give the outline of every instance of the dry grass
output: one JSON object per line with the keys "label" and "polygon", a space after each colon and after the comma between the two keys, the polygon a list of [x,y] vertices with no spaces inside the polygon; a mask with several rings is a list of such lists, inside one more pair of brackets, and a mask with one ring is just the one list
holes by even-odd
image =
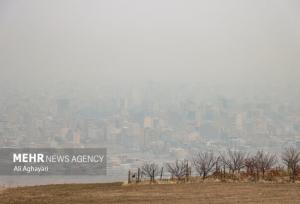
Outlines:
{"label": "dry grass", "polygon": [[0,195],[2,191],[4,191],[5,188],[4,187],[0,187]]}
{"label": "dry grass", "polygon": [[256,203],[300,203],[300,184],[279,184],[247,183],[199,183],[173,184],[123,185],[120,183],[112,183],[108,184],[76,184],[52,185],[29,187],[23,187],[6,189],[0,193],[0,204],[80,204],[109,203],[189,203]]}

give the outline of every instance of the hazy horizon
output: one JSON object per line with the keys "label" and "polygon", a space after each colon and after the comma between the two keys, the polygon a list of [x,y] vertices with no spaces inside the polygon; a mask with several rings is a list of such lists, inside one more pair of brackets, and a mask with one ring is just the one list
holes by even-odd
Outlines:
{"label": "hazy horizon", "polygon": [[300,73],[300,12],[300,3],[294,0],[284,1],[240,1],[234,0],[226,1],[135,1],[131,0],[127,1],[16,1],[0,0],[0,78],[2,89],[7,85],[25,87],[33,87],[38,86],[47,88],[60,83],[75,83],[81,86],[96,86],[102,83],[113,85],[149,81],[171,83],[198,83],[214,87],[221,87],[228,91],[259,90],[271,91],[280,90],[284,94],[293,94],[299,98],[298,92]]}
{"label": "hazy horizon", "polygon": [[213,0],[207,1],[185,0],[112,0],[44,0],[0,0],[0,147],[45,147],[58,148],[75,147],[82,148],[104,146],[108,151],[108,175],[103,177],[50,177],[10,177],[0,176],[0,184],[17,185],[55,183],[126,180],[129,169],[137,169],[146,160],[164,163],[179,159],[191,159],[195,152],[213,150],[220,152],[230,148],[252,153],[260,149],[279,154],[286,146],[300,147],[300,0]]}

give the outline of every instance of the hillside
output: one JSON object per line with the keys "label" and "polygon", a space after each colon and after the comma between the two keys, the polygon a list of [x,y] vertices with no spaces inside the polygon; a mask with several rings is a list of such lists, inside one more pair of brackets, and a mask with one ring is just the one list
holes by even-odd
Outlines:
{"label": "hillside", "polygon": [[108,184],[73,184],[51,185],[28,187],[11,188],[3,190],[0,194],[0,198],[1,204],[79,204],[108,203],[171,203],[258,203],[300,203],[300,184],[278,184],[246,183],[197,183],[175,184],[164,184],[160,185],[156,184],[148,185],[122,185],[122,183],[110,183]]}

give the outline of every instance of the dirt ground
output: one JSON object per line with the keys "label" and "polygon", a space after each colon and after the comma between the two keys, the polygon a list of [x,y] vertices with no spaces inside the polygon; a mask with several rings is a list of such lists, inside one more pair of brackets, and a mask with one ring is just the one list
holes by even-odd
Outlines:
{"label": "dirt ground", "polygon": [[163,203],[167,204],[176,203],[185,203],[189,204],[194,203],[273,203],[300,203],[300,184],[277,184],[245,183],[201,183],[173,184],[123,185],[120,183],[113,183],[109,184],[74,184],[52,185],[29,187],[10,188],[3,190],[0,194],[0,204],[69,204],[120,203]]}
{"label": "dirt ground", "polygon": [[0,194],[3,190],[4,191],[5,188],[4,187],[0,187]]}

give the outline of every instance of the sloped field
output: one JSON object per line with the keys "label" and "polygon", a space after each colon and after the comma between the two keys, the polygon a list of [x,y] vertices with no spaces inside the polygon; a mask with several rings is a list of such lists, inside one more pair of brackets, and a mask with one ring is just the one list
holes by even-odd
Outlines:
{"label": "sloped field", "polygon": [[300,184],[277,184],[245,183],[198,183],[172,184],[132,185],[123,185],[120,183],[111,183],[109,184],[74,184],[52,185],[29,187],[23,187],[6,189],[0,193],[0,204],[74,204],[113,203],[185,203],[189,204],[194,203],[300,203]]}

